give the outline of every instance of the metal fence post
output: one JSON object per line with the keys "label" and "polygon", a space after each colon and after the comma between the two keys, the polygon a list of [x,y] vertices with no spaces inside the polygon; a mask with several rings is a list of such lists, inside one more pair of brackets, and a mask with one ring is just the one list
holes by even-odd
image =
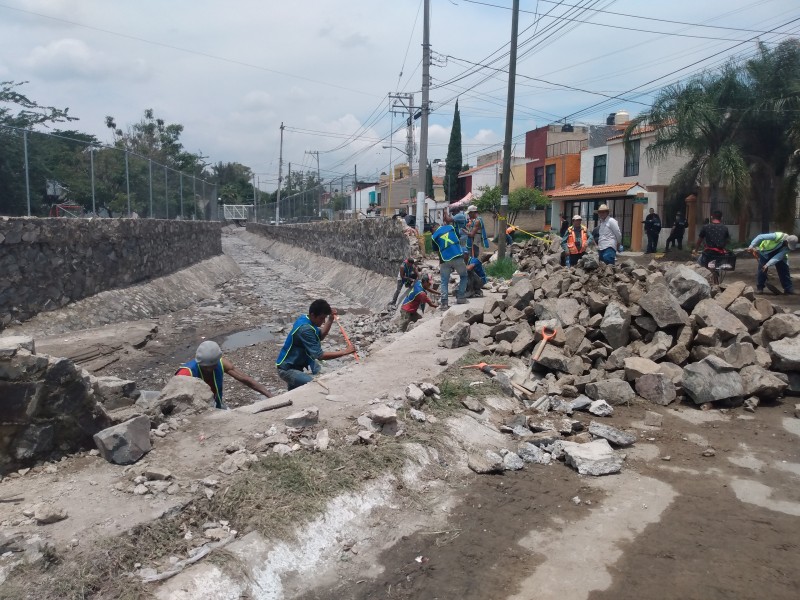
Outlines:
{"label": "metal fence post", "polygon": [[94,160],[94,147],[90,147],[90,169],[91,181],[92,203],[92,212],[96,217],[96,204],[95,183]]}
{"label": "metal fence post", "polygon": [[27,211],[27,216],[31,217],[30,183],[29,182],[29,162],[28,157],[27,134],[27,130],[24,130],[23,133],[24,157],[24,163],[26,182]]}
{"label": "metal fence post", "polygon": [[149,159],[149,191],[150,209],[149,211],[151,219],[154,218],[153,205],[153,189],[152,166],[152,159]]}
{"label": "metal fence post", "polygon": [[128,206],[128,218],[132,217],[131,216],[131,198],[130,193],[129,170],[129,165],[128,152],[126,149],[125,154],[125,159],[126,181],[127,202]]}

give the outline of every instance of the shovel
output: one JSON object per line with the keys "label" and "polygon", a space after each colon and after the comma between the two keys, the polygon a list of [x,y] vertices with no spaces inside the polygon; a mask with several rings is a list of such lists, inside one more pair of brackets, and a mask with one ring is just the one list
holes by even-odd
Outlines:
{"label": "shovel", "polygon": [[542,339],[531,356],[530,368],[532,369],[534,365],[540,358],[549,340],[553,338],[557,334],[557,330],[544,326],[543,326],[541,330]]}

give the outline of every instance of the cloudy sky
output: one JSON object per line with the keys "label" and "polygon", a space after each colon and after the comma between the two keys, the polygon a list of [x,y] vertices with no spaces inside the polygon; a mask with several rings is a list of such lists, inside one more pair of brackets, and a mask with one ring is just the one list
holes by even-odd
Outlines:
{"label": "cloudy sky", "polygon": [[[210,161],[239,161],[258,173],[262,189],[273,189],[277,178],[280,122],[285,123],[284,161],[297,167],[316,168],[316,160],[305,151],[319,150],[323,180],[351,174],[355,164],[362,180],[389,170],[390,151],[381,148],[393,138],[395,146],[404,146],[404,118],[391,115],[390,92],[414,93],[417,105],[421,99],[422,0],[0,0],[0,80],[29,81],[23,91],[41,103],[68,108],[79,120],[73,126],[110,142],[103,118],[111,114],[121,126],[137,121],[146,107],[168,122],[184,124],[184,146],[208,156]],[[665,3],[648,0],[522,0],[514,134],[517,151],[521,155],[523,132],[549,122],[600,123],[615,109],[638,113],[658,88],[733,57],[752,55],[756,38],[771,44],[800,32],[800,3],[796,0],[671,0]],[[455,100],[459,97],[465,159],[474,165],[476,154],[500,148],[504,129],[511,0],[431,0],[431,39],[434,56],[429,158],[445,158]],[[401,161],[398,151],[392,151],[391,161]]]}

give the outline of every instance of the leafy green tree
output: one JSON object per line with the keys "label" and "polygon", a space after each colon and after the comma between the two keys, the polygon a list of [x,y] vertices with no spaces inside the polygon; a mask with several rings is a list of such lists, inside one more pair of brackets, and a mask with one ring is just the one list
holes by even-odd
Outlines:
{"label": "leafy green tree", "polygon": [[428,163],[426,171],[426,196],[431,199],[435,201],[435,193],[433,176],[432,171],[432,167],[430,163]]}
{"label": "leafy green tree", "polygon": [[458,105],[458,101],[456,101],[453,120],[447,154],[444,181],[443,183],[445,196],[445,200],[452,203],[459,199],[459,182],[458,177],[459,173],[462,169],[462,150],[461,131],[460,114]]}
{"label": "leafy green tree", "polygon": [[[521,211],[550,206],[550,200],[545,193],[536,188],[517,188],[509,194],[508,219],[509,224],[513,224]],[[476,201],[476,205],[481,212],[490,212],[496,221],[499,214],[501,199],[501,188],[497,186],[481,188],[482,194]]]}

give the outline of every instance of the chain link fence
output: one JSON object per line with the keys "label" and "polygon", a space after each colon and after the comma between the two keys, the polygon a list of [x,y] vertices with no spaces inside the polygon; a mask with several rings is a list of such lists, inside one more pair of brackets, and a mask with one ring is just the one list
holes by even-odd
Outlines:
{"label": "chain link fence", "polygon": [[45,133],[0,124],[0,216],[126,217],[219,220],[217,187],[203,171],[188,172],[122,148],[100,145],[77,132]]}

